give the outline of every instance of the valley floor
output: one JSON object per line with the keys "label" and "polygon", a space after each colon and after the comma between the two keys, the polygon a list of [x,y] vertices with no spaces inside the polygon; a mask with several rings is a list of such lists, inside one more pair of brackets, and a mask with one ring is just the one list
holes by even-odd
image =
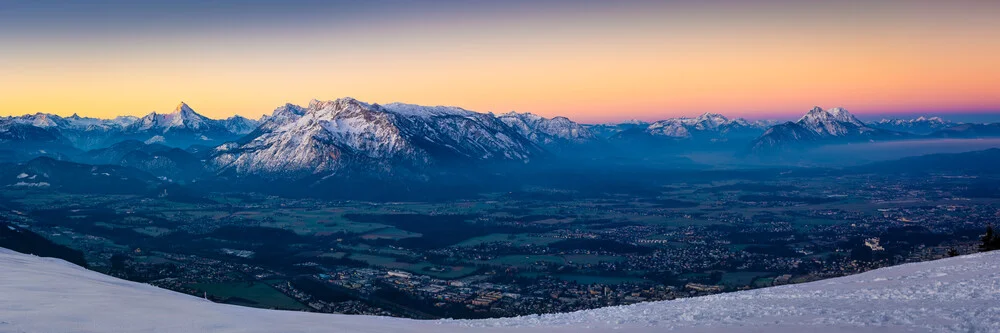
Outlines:
{"label": "valley floor", "polygon": [[1000,251],[884,268],[856,275],[808,283],[701,297],[559,314],[499,319],[426,321],[382,317],[337,315],[256,309],[212,303],[206,300],[104,275],[55,259],[35,257],[0,248],[0,332],[367,332],[599,332],[610,331],[633,332],[886,332],[1000,332]]}

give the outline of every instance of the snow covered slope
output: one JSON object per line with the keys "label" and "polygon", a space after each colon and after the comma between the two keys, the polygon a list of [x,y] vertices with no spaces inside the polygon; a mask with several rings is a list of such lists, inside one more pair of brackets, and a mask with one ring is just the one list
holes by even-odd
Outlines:
{"label": "snow covered slope", "polygon": [[365,316],[352,316],[266,310],[224,305],[142,284],[125,281],[90,271],[57,259],[41,258],[0,249],[0,332],[395,332],[595,332],[811,332],[1000,332],[1000,251],[881,269],[857,275],[809,283],[694,298],[559,314],[500,319],[427,321]]}

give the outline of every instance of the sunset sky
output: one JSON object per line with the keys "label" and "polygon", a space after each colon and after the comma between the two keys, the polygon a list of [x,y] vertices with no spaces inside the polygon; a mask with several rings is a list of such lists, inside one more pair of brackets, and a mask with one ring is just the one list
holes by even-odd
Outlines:
{"label": "sunset sky", "polygon": [[430,105],[455,105],[482,112],[525,111],[547,116],[564,115],[579,121],[598,122],[637,118],[651,120],[713,112],[752,118],[793,117],[816,105],[826,107],[843,106],[858,114],[1000,112],[1000,0],[781,1],[591,1],[587,0],[483,1],[160,1],[34,1],[0,1],[0,115],[45,112],[105,117],[170,111],[180,100],[213,118],[239,114],[256,118],[282,104],[349,96],[373,103],[403,102]]}

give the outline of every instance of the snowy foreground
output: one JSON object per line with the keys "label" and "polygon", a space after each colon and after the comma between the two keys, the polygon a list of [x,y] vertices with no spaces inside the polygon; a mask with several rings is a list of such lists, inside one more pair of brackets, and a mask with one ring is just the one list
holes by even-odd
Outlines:
{"label": "snowy foreground", "polygon": [[265,310],[212,303],[203,299],[99,274],[59,260],[21,254],[0,248],[0,332],[309,332],[542,332],[809,332],[1000,332],[1000,251],[881,269],[857,275],[809,283],[694,298],[560,314],[503,319],[426,321],[366,316],[352,316]]}

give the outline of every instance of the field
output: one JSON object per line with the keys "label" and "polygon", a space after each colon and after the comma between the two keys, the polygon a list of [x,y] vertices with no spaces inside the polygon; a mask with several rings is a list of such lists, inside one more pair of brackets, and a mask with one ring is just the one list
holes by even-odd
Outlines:
{"label": "field", "polygon": [[763,272],[725,272],[719,284],[723,285],[736,287],[749,286],[753,286],[755,279],[774,275],[773,273]]}
{"label": "field", "polygon": [[362,261],[374,266],[401,270],[430,276],[445,279],[451,279],[460,278],[472,274],[476,271],[476,267],[472,266],[463,266],[437,265],[427,262],[410,263],[397,261],[397,259],[391,257],[356,253],[349,255],[350,259]]}
{"label": "field", "polygon": [[266,308],[272,308],[290,310],[306,310],[307,307],[284,294],[263,282],[236,282],[232,283],[199,283],[188,285],[193,289],[201,291],[222,299],[222,302],[227,303],[257,307]]}

